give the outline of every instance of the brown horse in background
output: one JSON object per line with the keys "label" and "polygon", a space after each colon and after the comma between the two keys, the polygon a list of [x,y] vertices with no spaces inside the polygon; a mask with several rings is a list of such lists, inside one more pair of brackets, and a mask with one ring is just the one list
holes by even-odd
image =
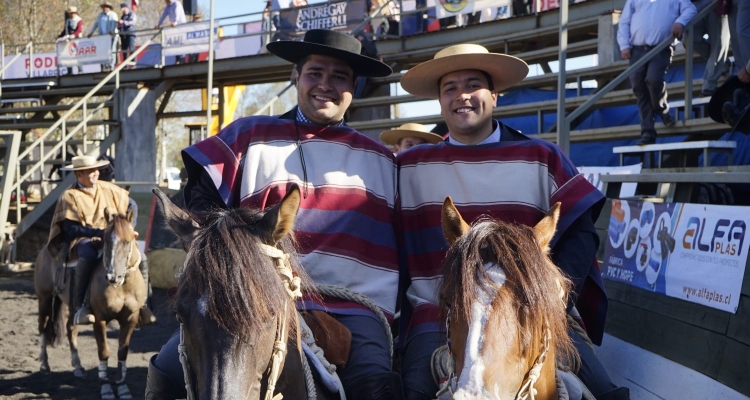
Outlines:
{"label": "brown horse in background", "polygon": [[[126,363],[131,335],[138,322],[139,312],[145,302],[147,286],[138,268],[141,257],[132,223],[135,214],[130,210],[127,215],[118,215],[105,208],[105,217],[108,223],[103,238],[102,260],[93,271],[89,290],[90,304],[95,317],[94,330],[100,363],[98,376],[102,384],[101,395],[103,399],[114,399],[115,395],[107,375],[107,364],[109,353],[106,333],[107,323],[112,320],[118,320],[119,328],[118,367],[121,374],[117,382],[119,399],[132,398],[125,381],[127,368]],[[41,338],[40,371],[49,371],[46,345],[59,345],[62,339],[62,327],[67,319],[67,335],[71,351],[71,361],[76,377],[83,378],[87,375],[80,361],[77,342],[78,328],[73,322],[73,314],[68,312],[71,276],[58,260],[52,257],[45,245],[37,257],[34,276],[35,288],[39,302],[39,331]]]}
{"label": "brown horse in background", "polygon": [[559,214],[559,203],[533,228],[487,219],[480,220],[470,226],[464,221],[449,196],[444,202],[442,216],[443,230],[450,247],[444,263],[441,301],[448,310],[448,324],[449,350],[455,364],[455,374],[438,398],[469,399],[558,399],[558,383],[556,379],[556,357],[575,359],[577,355],[567,333],[565,300],[572,284],[552,262],[549,257],[549,243],[553,237]]}

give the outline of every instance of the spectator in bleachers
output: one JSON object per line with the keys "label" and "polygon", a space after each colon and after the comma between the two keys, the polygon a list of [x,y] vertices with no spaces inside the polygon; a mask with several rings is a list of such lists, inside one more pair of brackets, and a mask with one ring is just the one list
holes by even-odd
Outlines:
{"label": "spectator in bleachers", "polygon": [[[727,16],[725,12],[724,0],[720,0],[713,11],[699,21],[694,24],[692,36],[694,51],[707,60],[703,76],[703,80],[701,96],[710,96],[716,91],[718,78],[729,69],[728,57],[730,38]],[[696,0],[692,2],[699,12],[712,4],[712,0]],[[704,39],[704,35],[708,35],[708,40]]]}
{"label": "spectator in bleachers", "polygon": [[164,22],[169,17],[170,26],[174,27],[175,26],[186,23],[186,18],[183,6],[181,2],[177,0],[164,0],[166,5],[158,22],[156,28],[159,28]]}
{"label": "spectator in bleachers", "polygon": [[[183,6],[181,2],[177,0],[164,0],[166,5],[158,22],[156,28],[158,29],[164,22],[168,17],[170,22],[169,26],[174,27],[180,24],[186,23],[186,18]],[[176,56],[175,64],[181,64],[184,62],[184,56]]]}
{"label": "spectator in bleachers", "polygon": [[731,35],[731,43],[736,65],[739,69],[738,76],[741,82],[746,83],[750,83],[750,0],[732,0],[728,16],[728,22]]}
{"label": "spectator in bleachers", "polygon": [[[627,0],[621,14],[617,36],[623,59],[630,60],[631,65],[647,55],[656,46],[669,37],[681,38],[685,26],[697,13],[696,7],[687,0]],[[634,71],[630,77],[630,81],[637,100],[641,124],[641,138],[636,144],[643,145],[655,143],[657,133],[654,126],[657,113],[666,127],[675,125],[675,119],[669,112],[665,79],[665,75],[673,57],[674,46],[670,45],[641,67]]]}
{"label": "spectator in bleachers", "polygon": [[[123,60],[127,59],[131,55],[135,48],[135,36],[136,14],[130,10],[128,3],[121,3],[120,6],[122,14],[118,23],[118,27],[120,31],[121,48]],[[126,69],[135,68],[130,66],[126,66]]]}
{"label": "spectator in bleachers", "polygon": [[[83,33],[83,19],[78,15],[77,6],[69,6],[65,12],[65,24],[63,30],[58,37],[58,41],[65,41],[81,37]],[[72,75],[73,71],[72,67],[67,67],[67,75]]]}
{"label": "spectator in bleachers", "polygon": [[116,63],[117,51],[117,38],[119,17],[113,10],[113,6],[105,1],[100,6],[102,10],[88,35],[89,38],[97,32],[101,35],[111,35],[111,52],[109,64],[101,64],[102,71],[111,71]]}

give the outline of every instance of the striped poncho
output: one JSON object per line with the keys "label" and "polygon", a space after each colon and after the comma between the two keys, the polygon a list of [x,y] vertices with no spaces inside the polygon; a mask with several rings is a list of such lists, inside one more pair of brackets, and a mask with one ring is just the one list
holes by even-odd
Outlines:
{"label": "striped poncho", "polygon": [[[395,222],[396,172],[394,157],[386,148],[347,126],[325,127],[294,121],[292,113],[279,117],[254,116],[237,120],[218,134],[184,150],[183,157],[199,164],[210,177],[223,201],[229,207],[249,207],[262,209],[280,202],[292,183],[298,184],[303,196],[295,225],[295,232],[301,263],[316,283],[339,285],[366,295],[383,310],[387,318],[392,319],[396,305],[398,274]],[[371,315],[364,308],[351,302],[327,299],[322,303],[307,302],[308,307],[342,314]]]}
{"label": "striped poncho", "polygon": [[[450,196],[466,221],[470,223],[484,215],[506,221],[532,226],[539,222],[553,204],[562,202],[561,216],[553,243],[553,247],[567,229],[591,208],[595,209],[596,218],[603,195],[582,176],[556,145],[515,133],[516,140],[473,146],[456,146],[444,142],[433,146],[419,146],[399,155],[399,187],[404,249],[409,278],[405,304],[402,314],[406,321],[405,339],[409,340],[420,333],[444,331],[444,322],[437,306],[441,266],[448,247],[441,228],[441,208],[446,196]],[[590,262],[586,260],[583,269],[589,271],[583,285],[585,293],[591,293],[588,299],[580,299],[576,305],[583,316],[588,328],[597,331],[591,338],[600,337],[607,306],[600,274],[592,254]]]}

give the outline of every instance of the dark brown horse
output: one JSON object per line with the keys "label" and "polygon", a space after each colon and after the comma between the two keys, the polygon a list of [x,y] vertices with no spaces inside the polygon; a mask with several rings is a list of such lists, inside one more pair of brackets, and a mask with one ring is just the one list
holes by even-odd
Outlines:
{"label": "dark brown horse", "polygon": [[[129,211],[127,215],[120,215],[105,209],[105,215],[108,225],[105,230],[102,246],[103,258],[93,273],[89,291],[91,308],[95,317],[94,330],[100,363],[98,375],[102,383],[101,394],[103,399],[114,399],[115,395],[107,374],[109,351],[106,335],[107,323],[116,319],[119,323],[118,367],[120,374],[116,382],[119,399],[127,399],[132,397],[125,382],[127,369],[126,362],[131,336],[138,321],[139,312],[146,300],[146,285],[138,267],[141,257],[132,225],[133,212]],[[35,288],[39,301],[39,330],[41,337],[41,351],[40,358],[42,371],[49,371],[46,348],[47,344],[55,345],[60,343],[63,322],[67,316],[67,334],[71,350],[71,358],[75,377],[84,378],[86,374],[79,357],[77,341],[78,327],[74,325],[72,315],[68,315],[69,293],[69,279],[64,278],[65,271],[45,246],[37,257],[35,269]]]}
{"label": "dark brown horse", "polygon": [[470,227],[461,217],[449,197],[443,205],[442,218],[443,230],[450,246],[444,265],[441,301],[449,310],[448,326],[449,348],[455,363],[455,373],[443,398],[466,399],[558,399],[556,377],[556,357],[578,357],[566,332],[565,302],[571,283],[550,260],[548,245],[554,234],[559,214],[559,203],[533,228],[488,219],[480,220]]}
{"label": "dark brown horse", "polygon": [[[273,394],[282,394],[284,399],[310,399],[303,369],[303,359],[298,332],[298,316],[294,303],[300,281],[303,290],[312,288],[310,279],[296,260],[294,246],[290,235],[300,201],[299,190],[295,185],[280,203],[263,213],[246,209],[219,210],[193,217],[175,205],[159,190],[154,191],[161,203],[168,224],[181,240],[188,254],[185,266],[180,276],[175,301],[175,310],[179,321],[184,351],[181,355],[189,389],[188,398],[201,399],[270,399]],[[325,398],[326,392],[316,389],[318,398]]]}

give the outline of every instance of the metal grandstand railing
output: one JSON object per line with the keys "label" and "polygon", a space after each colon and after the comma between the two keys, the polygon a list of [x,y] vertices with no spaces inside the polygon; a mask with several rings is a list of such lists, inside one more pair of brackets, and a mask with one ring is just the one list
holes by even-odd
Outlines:
{"label": "metal grandstand railing", "polygon": [[[4,62],[5,56],[5,44],[0,45],[0,54],[3,58],[0,58],[0,97],[2,94],[2,81],[1,81],[4,76],[6,70],[16,61],[20,58],[22,54],[28,50],[29,52],[30,60],[33,56],[33,41],[29,41],[26,45],[19,49],[17,46],[16,53],[14,57],[7,63]],[[29,62],[29,77],[33,76],[33,62]]]}

